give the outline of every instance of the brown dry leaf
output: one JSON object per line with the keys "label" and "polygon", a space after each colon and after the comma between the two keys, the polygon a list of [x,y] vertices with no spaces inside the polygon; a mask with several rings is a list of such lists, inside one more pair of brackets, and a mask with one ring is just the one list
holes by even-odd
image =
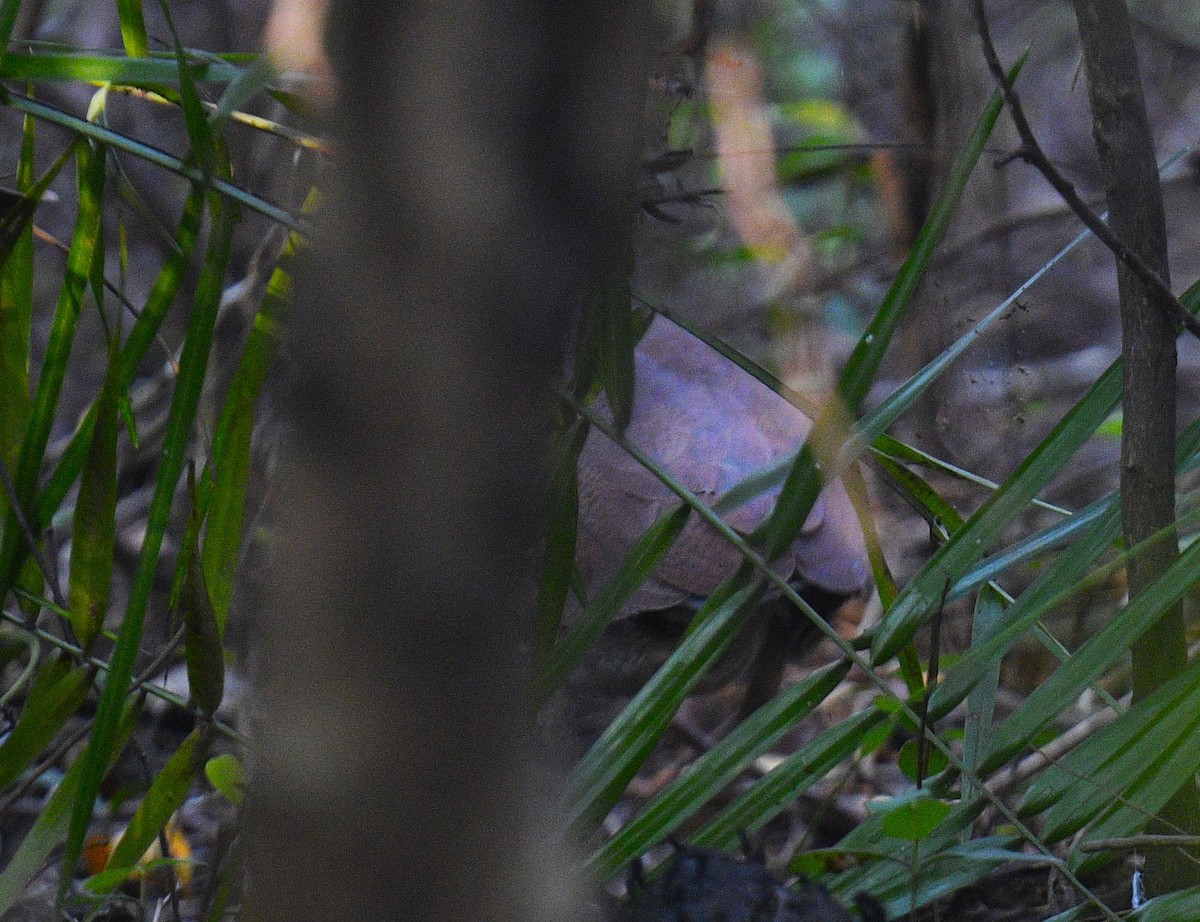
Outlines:
{"label": "brown dry leaf", "polygon": [[[166,826],[164,831],[172,859],[182,859],[174,868],[174,873],[179,882],[182,894],[189,895],[192,879],[192,866],[189,860],[193,854],[191,845],[178,824],[173,818]],[[111,856],[121,839],[123,832],[115,836],[104,834],[92,834],[86,839],[83,850],[83,860],[89,875],[96,875],[105,869]],[[139,860],[139,866],[163,858],[160,842],[157,838]],[[167,890],[170,885],[162,867],[151,871],[150,880],[153,890]],[[139,881],[140,873],[136,872],[129,877],[130,882]]]}

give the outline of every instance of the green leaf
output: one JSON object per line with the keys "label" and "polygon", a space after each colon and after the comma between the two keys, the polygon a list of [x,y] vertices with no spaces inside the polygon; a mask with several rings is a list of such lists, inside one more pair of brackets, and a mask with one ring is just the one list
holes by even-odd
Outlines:
{"label": "green leaf", "polygon": [[[557,637],[576,564],[575,559],[578,519],[578,459],[589,431],[586,422],[577,418],[557,434],[551,454],[546,495],[547,519],[544,553],[540,576],[537,613],[534,631],[535,666],[543,676],[549,667],[546,658]],[[540,700],[540,694],[535,691],[535,700]]]}
{"label": "green leaf", "polygon": [[139,861],[187,797],[197,771],[208,745],[212,730],[210,726],[200,726],[191,732],[156,777],[110,856],[105,871],[110,872],[103,879],[91,878],[88,888],[97,893],[111,892],[136,869]]}
{"label": "green leaf", "polygon": [[1062,468],[1120,399],[1121,379],[1119,366],[1112,366],[1093,386],[1085,397],[1068,412],[1046,439],[1023,460],[1014,473],[937,552],[905,588],[877,629],[873,643],[872,663],[878,664],[891,657],[941,606],[947,579],[953,585],[1000,536],[1017,515],[1024,511],[1030,501]]}
{"label": "green leaf", "polygon": [[953,809],[949,803],[926,796],[920,796],[905,800],[893,807],[883,810],[882,832],[886,835],[909,841],[918,841],[926,839],[946,818]]}
{"label": "green leaf", "polygon": [[70,871],[78,860],[101,779],[102,769],[111,752],[115,728],[140,646],[147,605],[153,589],[159,555],[190,438],[207,366],[237,215],[229,203],[215,195],[211,198],[213,218],[208,251],[198,282],[193,309],[180,362],[180,370],[167,421],[162,454],[141,553],[131,587],[130,596],[95,721],[92,737],[80,760],[87,766],[75,807],[64,855],[63,887],[70,881]]}
{"label": "green leaf", "polygon": [[657,567],[684,527],[691,511],[688,506],[683,505],[662,517],[647,530],[611,581],[589,603],[577,621],[549,654],[545,668],[535,685],[535,701],[542,702],[563,682],[625,603]]}
{"label": "green leaf", "polygon": [[[1082,843],[1131,835],[1144,828],[1147,817],[1156,814],[1185,781],[1194,777],[1200,761],[1200,666],[1194,665],[1047,770],[1030,791],[1021,810],[1029,814],[1051,805],[1043,820],[1043,833],[1049,842],[1068,837],[1087,824]],[[1076,853],[1072,857],[1072,864],[1085,870],[1108,859],[1106,855]]]}
{"label": "green leaf", "polygon": [[[767,559],[775,559],[799,534],[826,478],[835,474],[836,470],[821,471],[822,462],[827,468],[848,465],[854,455],[843,455],[834,466],[831,458],[819,458],[839,443],[848,430],[849,421],[857,416],[894,334],[943,235],[1002,108],[1001,94],[995,92],[977,121],[973,133],[952,168],[945,187],[935,203],[902,268],[847,363],[838,384],[838,400],[831,401],[815,422],[813,430],[791,467],[771,516],[755,532],[751,540],[764,546]],[[1013,70],[1013,78],[1024,62],[1023,56]]]}
{"label": "green leaf", "polygon": [[[1000,488],[934,556],[910,582],[879,625],[873,640],[873,663],[882,662],[895,653],[937,609],[946,579],[956,584],[998,538],[1008,525],[1051,480],[1121,400],[1122,362],[1112,364]],[[1193,312],[1200,304],[1200,282],[1181,295],[1181,301]],[[947,598],[953,600],[957,591],[951,591]]]}
{"label": "green leaf", "polygon": [[[5,260],[22,239],[28,238],[31,247],[32,229],[32,219],[37,208],[47,194],[50,186],[64,165],[71,160],[74,153],[74,145],[69,145],[36,183],[30,178],[24,181],[21,195],[4,194],[4,210],[0,212],[0,260]],[[24,145],[32,157],[32,146],[33,126],[27,120],[24,135],[27,140]]]}
{"label": "green leaf", "polygon": [[[1021,806],[1022,815],[1033,815],[1052,807],[1074,791],[1076,803],[1082,791],[1093,790],[1104,801],[1096,806],[1104,806],[1118,795],[1124,784],[1118,779],[1118,788],[1108,790],[1099,783],[1098,775],[1112,766],[1131,781],[1156,756],[1172,745],[1172,739],[1190,722],[1192,713],[1197,713],[1197,699],[1200,695],[1200,666],[1193,665],[1149,696],[1113,723],[1092,735],[1083,743],[1044,771],[1026,793]],[[1061,835],[1073,834],[1083,823],[1074,824],[1069,815],[1078,811],[1078,806],[1070,806],[1046,817],[1046,822],[1062,827]]]}
{"label": "green leaf", "polygon": [[[897,764],[901,771],[906,777],[915,782],[919,773],[918,767],[919,741],[912,739],[905,742],[902,746],[898,755]],[[927,764],[923,777],[927,779],[940,774],[948,765],[947,757],[939,750],[930,746],[926,754]]]}
{"label": "green leaf", "polygon": [[762,587],[754,583],[745,587],[746,575],[744,568],[720,585],[699,610],[685,638],[667,661],[593,746],[569,778],[570,798],[565,811],[567,823],[580,833],[600,820],[619,796],[670,723],[684,699],[737,633],[760,600]]}
{"label": "green leaf", "polygon": [[4,0],[0,5],[0,64],[7,56],[7,52],[20,8],[20,0]]}
{"label": "green leaf", "polygon": [[241,108],[251,99],[266,88],[275,77],[275,68],[267,54],[260,54],[254,59],[253,63],[234,79],[226,88],[219,101],[210,122],[215,129],[235,111]]}
{"label": "green leaf", "polygon": [[1200,541],[1189,546],[1163,575],[1143,592],[1129,602],[1125,609],[1086,642],[1065,665],[1061,667],[1025,700],[1023,706],[998,729],[981,769],[987,773],[1005,762],[1030,741],[1037,732],[1073,701],[1083,689],[1097,678],[1119,657],[1125,655],[1132,643],[1172,605],[1184,596],[1195,584],[1195,575],[1200,564]]}
{"label": "green leaf", "polygon": [[68,594],[72,627],[81,647],[88,651],[101,631],[108,608],[115,548],[117,489],[117,441],[119,430],[119,369],[120,337],[119,328],[111,333],[108,367],[97,403],[96,422],[84,467],[74,518]]}
{"label": "green leaf", "polygon": [[[172,37],[179,77],[180,98],[191,148],[191,158],[207,171],[211,168],[214,155],[212,135],[205,110],[201,102],[189,60],[182,44],[167,0],[160,0],[160,5]],[[140,13],[140,0],[135,0],[138,4]]]}
{"label": "green leaf", "polygon": [[[886,903],[890,917],[900,918],[913,905],[919,906],[983,876],[995,864],[964,861],[960,858],[934,864],[938,856],[952,849],[978,847],[974,842],[962,847],[957,840],[969,830],[983,808],[984,800],[957,804],[931,832],[917,843],[890,835],[884,828],[886,812],[874,811],[838,844],[838,848],[852,854],[866,853],[879,856],[880,860],[843,872],[827,883],[836,894],[843,895],[867,891]],[[912,790],[888,802],[893,810],[909,799],[931,800],[927,795]],[[976,840],[983,845],[994,846],[996,840]],[[913,866],[914,854],[921,862]],[[916,902],[912,903],[915,882]]]}
{"label": "green leaf", "polygon": [[[78,147],[79,212],[68,256],[66,269],[49,335],[28,426],[23,439],[14,480],[15,492],[22,508],[27,511],[33,507],[43,458],[59,400],[84,294],[102,231],[101,222],[104,173],[104,154]],[[22,540],[14,512],[10,508],[5,524],[0,552],[0,588],[10,585],[20,568]]]}
{"label": "green leaf", "polygon": [[184,575],[179,603],[185,629],[184,640],[187,671],[190,695],[202,714],[210,718],[216,713],[223,699],[225,663],[221,637],[205,581],[198,543],[201,521],[196,501],[194,483],[189,469],[189,492],[194,500],[184,547]]}
{"label": "green leaf", "polygon": [[205,774],[212,786],[224,796],[231,804],[238,805],[243,801],[246,784],[246,776],[244,766],[233,754],[223,754],[210,759],[205,766]]}
{"label": "green leaf", "polygon": [[[0,916],[4,916],[23,895],[28,885],[44,868],[51,855],[60,845],[69,825],[71,807],[75,800],[85,769],[83,761],[77,759],[70,767],[47,801],[41,812],[0,875]],[[139,696],[126,704],[115,735],[112,756],[102,770],[107,770],[127,743],[141,715],[143,698]]]}
{"label": "green leaf", "polygon": [[[31,408],[29,368],[33,296],[33,263],[32,226],[27,221],[14,239],[12,247],[0,270],[0,399],[0,459],[10,472],[17,466],[21,441],[28,425]],[[34,120],[27,117],[24,121],[22,152],[18,164],[17,184],[22,193],[30,189],[33,179],[34,138]],[[0,522],[7,515],[9,503],[6,491],[0,491]]]}
{"label": "green leaf", "polygon": [[[74,81],[158,88],[178,80],[178,67],[174,58],[152,57],[130,57],[113,52],[65,50],[39,50],[35,52],[13,52],[8,54],[0,68],[0,79],[23,83],[46,81]],[[226,82],[237,80],[243,69],[219,57],[192,63],[195,79],[207,82]]]}
{"label": "green leaf", "polygon": [[1109,548],[1119,533],[1120,510],[1114,503],[1101,519],[1090,518],[1091,526],[1078,542],[1064,553],[1013,603],[1002,613],[988,638],[971,646],[946,673],[931,699],[930,713],[939,719],[949,713],[976,685],[997,668],[1003,655],[1029,631],[1043,615],[1051,611],[1065,593],[1071,592],[1086,575],[1096,559]]}
{"label": "green leaf", "polygon": [[1019,840],[1011,836],[994,836],[933,850],[926,842],[904,846],[911,857],[916,852],[916,866],[896,866],[894,860],[886,862],[894,869],[885,887],[875,888],[859,886],[849,887],[838,881],[832,887],[840,895],[856,892],[869,892],[881,902],[889,919],[907,917],[913,908],[927,907],[939,900],[946,900],[965,888],[982,881],[999,868],[1017,861],[1042,865],[1055,864],[1054,860],[1044,855],[1027,855],[1017,850]]}
{"label": "green leaf", "polygon": [[[204,479],[207,492],[202,503],[207,524],[201,558],[204,578],[209,591],[218,631],[222,637],[229,609],[242,542],[242,530],[250,468],[250,457],[254,423],[254,409],[275,356],[280,333],[279,323],[290,292],[290,278],[284,264],[273,272],[229,388],[213,438],[211,464]],[[288,260],[300,242],[294,235],[289,245]]]}
{"label": "green leaf", "polygon": [[146,57],[149,53],[149,46],[141,0],[117,0],[117,4],[122,37],[126,52],[132,57]]}
{"label": "green leaf", "polygon": [[[965,722],[963,762],[967,770],[964,780],[964,798],[970,798],[979,792],[972,776],[976,771],[990,737],[1000,676],[1000,663],[998,657],[989,667],[969,694]],[[985,586],[980,592],[976,602],[972,626],[971,647],[985,643],[996,633],[1006,606],[1003,596],[991,586]]]}
{"label": "green leaf", "polygon": [[10,93],[5,97],[8,107],[67,129],[85,137],[140,158],[197,183],[210,182],[213,189],[232,201],[245,206],[304,236],[311,236],[311,229],[280,207],[235,185],[227,176],[206,175],[205,171],[180,159],[151,146],[139,142],[103,126],[92,124],[82,119],[18,94]]}
{"label": "green leaf", "polygon": [[[178,245],[172,249],[159,274],[148,298],[127,339],[121,355],[121,391],[125,393],[159,330],[185,276],[195,245],[203,213],[204,191],[202,187],[194,187],[184,205],[178,233]],[[97,408],[94,403],[81,421],[58,465],[52,473],[31,517],[36,526],[51,521],[81,471],[96,420]]]}
{"label": "green leaf", "polygon": [[596,879],[605,880],[616,874],[633,859],[669,836],[684,822],[720,793],[755,759],[765,752],[789,730],[802,720],[833,691],[849,671],[849,663],[837,662],[820,670],[781,693],[740,724],[721,742],[686,769],[679,779],[656,797],[630,822],[600,848],[587,863],[587,872]]}
{"label": "green leaf", "polygon": [[703,827],[692,840],[694,844],[713,848],[728,849],[738,846],[741,834],[756,832],[794,801],[802,793],[839,765],[845,764],[873,730],[889,727],[882,714],[874,709],[856,715],[828,729],[783,761]]}
{"label": "green leaf", "polygon": [[78,710],[89,690],[95,673],[91,668],[72,668],[70,662],[62,658],[55,658],[48,661],[35,676],[17,724],[0,745],[0,790],[12,783],[51,742],[66,723]]}

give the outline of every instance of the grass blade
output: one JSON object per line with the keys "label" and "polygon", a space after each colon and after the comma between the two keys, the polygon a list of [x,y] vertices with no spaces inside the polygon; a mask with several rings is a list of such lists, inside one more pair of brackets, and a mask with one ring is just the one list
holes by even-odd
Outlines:
{"label": "grass blade", "polygon": [[141,0],[117,0],[117,5],[120,25],[123,42],[126,52],[132,57],[146,57],[149,53],[149,45],[142,7]]}
{"label": "grass blade", "polygon": [[[0,876],[0,916],[4,916],[20,898],[29,884],[41,871],[67,832],[71,806],[75,801],[85,769],[83,761],[77,759],[69,768]],[[103,768],[106,772],[131,737],[141,714],[144,699],[140,696],[125,707],[114,737],[113,755]]]}
{"label": "grass blade", "polygon": [[214,195],[211,203],[213,224],[207,256],[198,283],[194,306],[180,363],[180,371],[168,416],[162,455],[141,552],[126,611],[95,720],[92,737],[81,759],[85,767],[63,857],[64,872],[61,886],[65,887],[80,854],[105,765],[111,753],[115,730],[140,645],[144,619],[177,484],[181,474],[203,384],[237,215],[230,204]]}
{"label": "grass blade", "polygon": [[570,797],[566,812],[566,823],[577,833],[584,833],[601,819],[623,790],[670,723],[683,700],[736,634],[759,601],[761,588],[755,584],[744,586],[747,573],[740,571],[719,587],[700,609],[689,633],[665,664],[600,738],[576,768],[569,779]]}
{"label": "grass blade", "polygon": [[[37,496],[38,478],[63,383],[85,291],[101,235],[102,197],[104,178],[104,151],[79,147],[78,154],[79,215],[67,260],[66,272],[55,311],[28,426],[21,447],[15,477],[16,494],[23,509],[30,510]],[[21,543],[14,511],[10,509],[5,524],[0,555],[0,586],[10,585],[17,573]]]}
{"label": "grass blade", "polygon": [[693,844],[720,849],[729,849],[737,846],[743,834],[753,834],[794,801],[796,797],[840,764],[844,764],[859,746],[865,734],[886,719],[882,711],[872,708],[831,727],[780,764],[700,830],[692,840]]}
{"label": "grass blade", "polygon": [[117,442],[120,422],[118,408],[120,393],[119,385],[120,325],[111,334],[108,366],[97,402],[96,420],[82,475],[73,526],[68,595],[72,628],[81,647],[88,651],[102,628],[108,609],[115,548],[117,490]]}
{"label": "grass blade", "polygon": [[589,859],[585,868],[594,879],[606,880],[615,875],[633,859],[666,838],[734,780],[752,761],[765,752],[789,730],[802,720],[837,687],[849,670],[849,663],[837,662],[822,669],[778,695],[741,724],[717,745],[689,766],[677,781],[664,790]]}
{"label": "grass blade", "polygon": [[187,797],[193,780],[204,759],[211,733],[211,726],[200,726],[191,732],[157,775],[109,858],[102,881],[93,881],[89,889],[97,893],[109,893],[130,875],[108,873],[120,869],[127,869],[131,875],[142,857]]}
{"label": "grass blade", "polygon": [[291,255],[300,242],[294,235],[285,254],[285,263],[274,270],[232,380],[213,437],[211,464],[201,485],[210,487],[203,492],[202,507],[207,523],[201,557],[204,578],[210,594],[219,633],[223,634],[232,594],[235,574],[242,544],[242,529],[250,467],[250,455],[254,424],[254,409],[278,347],[281,314],[290,296],[290,277],[286,268]]}

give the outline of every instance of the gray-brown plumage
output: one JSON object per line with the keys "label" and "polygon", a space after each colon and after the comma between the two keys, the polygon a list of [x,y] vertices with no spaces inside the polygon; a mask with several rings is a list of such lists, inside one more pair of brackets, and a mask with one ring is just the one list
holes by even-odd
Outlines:
{"label": "gray-brown plumage", "polygon": [[[636,396],[626,436],[709,504],[750,474],[797,452],[812,424],[800,411],[715,351],[669,321],[657,317],[636,350]],[[741,562],[740,554],[695,514],[658,568],[628,601],[572,680],[572,695],[603,711],[602,702],[633,694],[667,658],[701,603]],[[589,599],[613,577],[647,527],[681,502],[651,473],[599,431],[590,432],[580,459],[577,561]],[[823,616],[829,616],[845,599],[865,589],[868,570],[860,527],[844,487],[837,481],[822,492],[796,541],[771,565]],[[817,630],[803,614],[777,592],[768,593],[757,616],[716,669],[714,683],[750,671],[746,711],[775,692],[789,649]],[[724,517],[727,522],[745,536],[766,519],[779,495],[777,490],[763,494]],[[573,599],[566,614],[569,623],[579,612]]]}

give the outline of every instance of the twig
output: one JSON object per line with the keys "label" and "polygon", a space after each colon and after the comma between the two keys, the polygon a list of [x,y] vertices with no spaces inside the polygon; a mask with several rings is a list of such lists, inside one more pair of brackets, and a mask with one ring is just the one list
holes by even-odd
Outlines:
{"label": "twig", "polygon": [[1110,850],[1137,850],[1149,848],[1178,847],[1200,848],[1200,835],[1183,835],[1143,834],[1133,836],[1102,839],[1080,844],[1077,849],[1082,852],[1096,852]]}
{"label": "twig", "polygon": [[951,580],[948,576],[944,583],[938,608],[931,622],[930,646],[928,674],[920,709],[921,724],[918,739],[917,770],[916,786],[919,790],[923,785],[927,775],[929,738],[932,729],[929,711],[929,702],[937,686],[940,660],[940,630]]}
{"label": "twig", "polygon": [[1072,183],[1059,173],[1042,150],[1026,117],[1017,92],[1004,72],[992,40],[982,0],[974,0],[974,10],[987,64],[1001,90],[1021,140],[1021,146],[996,166],[1002,166],[1016,157],[1035,167],[1091,232],[1160,299],[1175,321],[1200,339],[1200,320],[1184,307],[1160,276],[1139,254],[1129,248],[1093,210],[1081,199]]}
{"label": "twig", "polygon": [[1061,757],[1091,737],[1095,732],[1116,720],[1122,714],[1107,707],[1076,724],[1052,741],[1040,747],[1032,754],[996,775],[986,785],[994,795],[1001,796],[1052,764],[1056,764]]}
{"label": "twig", "polygon": [[[204,715],[196,707],[190,707],[184,698],[162,687],[148,681],[178,644],[181,635],[177,634],[163,651],[159,652],[146,671],[134,680],[130,689],[131,693],[140,690],[169,704],[193,715],[198,720],[204,719]],[[64,651],[80,662],[91,665],[106,673],[110,669],[109,663],[97,657],[85,657],[81,648],[40,628],[33,628],[26,624],[22,617],[0,610],[0,619]],[[223,735],[242,746],[247,744],[246,738],[234,728],[223,722],[214,720],[211,724]]]}
{"label": "twig", "polygon": [[89,729],[89,724],[83,724],[67,736],[43,758],[33,770],[28,772],[0,801],[0,816],[7,816],[12,808],[28,791],[39,778],[85,736]]}

